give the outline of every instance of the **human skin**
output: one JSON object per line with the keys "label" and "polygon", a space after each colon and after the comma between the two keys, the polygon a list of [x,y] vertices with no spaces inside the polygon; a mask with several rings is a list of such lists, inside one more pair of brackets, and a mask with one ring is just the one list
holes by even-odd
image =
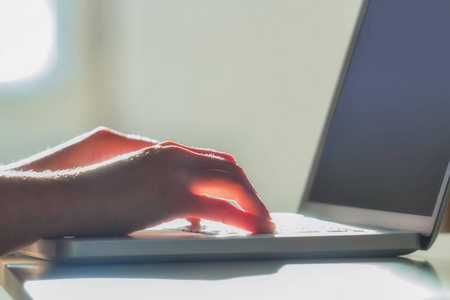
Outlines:
{"label": "human skin", "polygon": [[[106,128],[98,128],[68,142],[27,159],[0,169],[0,257],[45,237],[78,236],[110,236],[123,235],[177,218],[187,218],[195,223],[201,218],[222,222],[256,233],[272,233],[275,227],[265,206],[262,202],[242,169],[231,155],[212,150],[188,147],[172,142],[159,142],[146,138],[118,133]],[[243,210],[236,208],[227,202],[209,196],[235,200]]]}

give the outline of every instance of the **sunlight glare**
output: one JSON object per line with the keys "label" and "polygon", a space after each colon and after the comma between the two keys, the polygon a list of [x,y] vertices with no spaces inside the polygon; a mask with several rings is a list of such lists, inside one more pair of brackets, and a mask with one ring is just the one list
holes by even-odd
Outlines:
{"label": "sunlight glare", "polygon": [[55,58],[56,52],[56,32],[55,28],[56,18],[47,0],[0,0],[0,82],[8,82],[31,77],[40,73],[51,65]]}

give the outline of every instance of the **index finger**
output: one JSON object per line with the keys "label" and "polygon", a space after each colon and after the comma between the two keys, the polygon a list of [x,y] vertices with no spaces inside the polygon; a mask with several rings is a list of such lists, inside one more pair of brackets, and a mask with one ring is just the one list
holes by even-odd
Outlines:
{"label": "index finger", "polygon": [[186,208],[186,212],[190,217],[206,219],[219,222],[246,230],[255,233],[273,233],[275,229],[275,225],[271,220],[242,211],[233,206],[225,201],[221,200],[213,199],[203,195],[191,195],[188,208]]}
{"label": "index finger", "polygon": [[197,195],[205,194],[216,197],[231,200],[235,200],[246,212],[266,218],[270,218],[269,212],[261,200],[246,184],[242,177],[236,175],[222,170],[213,169],[211,170],[195,170],[190,172],[192,176],[189,180],[190,190]]}

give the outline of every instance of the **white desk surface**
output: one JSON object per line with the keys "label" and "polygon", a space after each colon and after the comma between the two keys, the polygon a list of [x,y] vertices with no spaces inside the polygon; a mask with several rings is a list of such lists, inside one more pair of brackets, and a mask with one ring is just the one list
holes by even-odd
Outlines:
{"label": "white desk surface", "polygon": [[217,299],[274,299],[289,297],[299,299],[450,299],[450,234],[441,234],[429,252],[419,251],[403,257],[389,258],[359,259],[275,260],[168,263],[158,263],[79,266],[57,266],[49,262],[12,256],[5,257],[0,262],[0,299],[51,299]]}

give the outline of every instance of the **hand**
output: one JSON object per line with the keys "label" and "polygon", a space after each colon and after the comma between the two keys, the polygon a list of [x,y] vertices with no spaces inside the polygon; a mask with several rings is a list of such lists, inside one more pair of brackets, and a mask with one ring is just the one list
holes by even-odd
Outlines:
{"label": "hand", "polygon": [[[231,155],[213,150],[195,148],[168,141],[164,142],[160,142],[148,138],[135,135],[128,135],[103,127],[99,127],[58,146],[43,152],[31,158],[18,163],[11,170],[31,171],[30,170],[39,172],[44,171],[56,171],[84,167],[105,161],[115,157],[148,147],[157,146],[165,147],[174,146],[200,154],[220,157],[230,162],[237,163]],[[200,220],[191,216],[188,220],[193,224],[198,224]],[[253,191],[256,192],[248,181],[244,174],[244,179]]]}
{"label": "hand", "polygon": [[[95,234],[125,234],[177,218],[203,218],[228,224],[253,232],[273,232],[274,228],[267,210],[256,194],[241,168],[232,162],[217,156],[208,156],[171,144],[159,144],[139,151],[121,159],[80,174],[74,182],[74,186],[79,191],[77,197],[86,206],[92,207],[89,215],[95,215]],[[212,198],[207,195],[234,200],[246,211],[241,211],[225,201]],[[90,235],[93,228],[89,227],[87,231],[83,230],[82,235]],[[87,219],[81,223],[86,224],[92,223]],[[77,236],[81,233],[71,233]]]}

